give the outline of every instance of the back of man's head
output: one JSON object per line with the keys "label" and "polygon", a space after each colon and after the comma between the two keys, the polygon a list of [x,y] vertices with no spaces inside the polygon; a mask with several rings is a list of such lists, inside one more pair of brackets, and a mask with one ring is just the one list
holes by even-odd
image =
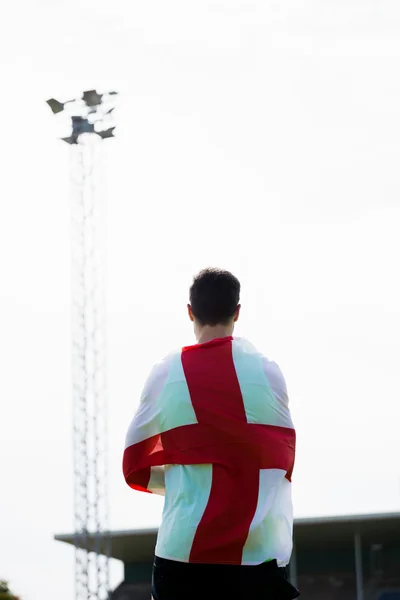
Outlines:
{"label": "back of man's head", "polygon": [[193,315],[200,325],[205,326],[227,325],[237,314],[240,297],[240,282],[233,274],[228,271],[216,268],[208,268],[201,271],[194,278],[190,291],[190,302]]}

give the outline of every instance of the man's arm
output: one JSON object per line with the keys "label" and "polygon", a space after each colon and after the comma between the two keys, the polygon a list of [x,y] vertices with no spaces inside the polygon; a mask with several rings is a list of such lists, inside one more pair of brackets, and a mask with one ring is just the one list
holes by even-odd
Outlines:
{"label": "man's arm", "polygon": [[275,399],[274,410],[281,427],[295,428],[294,427],[290,412],[288,395],[286,383],[283,375],[278,365],[274,362],[264,358],[263,361],[263,365],[264,373]]}
{"label": "man's arm", "polygon": [[125,479],[129,486],[136,490],[165,495],[164,466],[151,466],[151,455],[160,448],[160,426],[159,409],[157,405],[157,401],[166,383],[168,376],[168,363],[164,361],[155,366],[149,376],[142,392],[138,409],[128,429],[125,442],[125,449],[123,463],[123,470]]}
{"label": "man's arm", "polygon": [[165,473],[164,466],[154,466],[156,467],[151,467],[151,471],[150,478],[148,486],[148,491],[149,491],[155,494],[161,495],[165,496]]}
{"label": "man's arm", "polygon": [[276,398],[281,402],[286,405],[289,403],[286,382],[279,366],[274,362],[264,358],[263,363],[264,372],[268,382]]}

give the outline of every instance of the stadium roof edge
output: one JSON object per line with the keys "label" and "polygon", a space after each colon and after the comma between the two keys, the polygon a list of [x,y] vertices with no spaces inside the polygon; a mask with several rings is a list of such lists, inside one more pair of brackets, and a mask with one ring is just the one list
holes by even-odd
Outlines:
{"label": "stadium roof edge", "polygon": [[[150,535],[155,535],[158,531],[158,526],[153,528],[138,529],[116,530],[112,530],[108,532],[113,536],[120,537],[136,535],[144,535],[142,536]],[[73,542],[75,537],[74,533],[63,533],[61,534],[55,534],[53,538],[57,541]],[[89,537],[94,534],[89,533]]]}
{"label": "stadium roof edge", "polygon": [[[338,515],[318,517],[301,517],[294,519],[294,527],[310,525],[327,525],[332,523],[343,524],[356,524],[357,522],[380,521],[400,520],[400,512],[390,512],[386,513],[375,513]],[[123,529],[110,531],[111,536],[116,538],[131,537],[144,537],[157,535],[158,527],[151,527],[143,529]],[[53,536],[56,541],[73,544],[75,537],[73,533],[60,533]],[[88,535],[92,537],[93,533]]]}
{"label": "stadium roof edge", "polygon": [[371,513],[361,514],[339,515],[316,517],[303,517],[294,519],[295,525],[303,525],[321,524],[337,522],[344,523],[362,521],[399,519],[400,517],[400,512],[389,512],[385,513]]}

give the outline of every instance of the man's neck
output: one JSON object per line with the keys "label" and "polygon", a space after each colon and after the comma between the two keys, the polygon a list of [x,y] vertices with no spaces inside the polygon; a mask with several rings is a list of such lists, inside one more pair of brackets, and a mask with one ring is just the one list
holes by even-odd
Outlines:
{"label": "man's neck", "polygon": [[220,325],[215,326],[206,326],[202,327],[198,333],[197,338],[197,343],[201,344],[209,342],[213,340],[232,336],[233,332],[232,326]]}

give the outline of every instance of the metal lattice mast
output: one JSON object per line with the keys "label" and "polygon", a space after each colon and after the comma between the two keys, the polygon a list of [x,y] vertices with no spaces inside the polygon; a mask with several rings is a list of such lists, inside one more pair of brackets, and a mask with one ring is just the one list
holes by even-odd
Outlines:
{"label": "metal lattice mast", "polygon": [[[112,93],[108,97],[108,103],[103,101],[103,96],[93,91],[84,93],[81,100],[70,101],[75,113],[72,117],[73,130],[71,137],[63,138],[70,146],[70,156],[72,199],[71,212],[72,248],[72,362],[74,469],[75,568],[75,600],[106,600],[109,596],[109,574],[110,538],[108,520],[107,474],[107,432],[106,337],[104,301],[102,230],[102,198],[100,185],[102,140],[113,136],[113,127],[104,130],[104,124],[114,111],[110,104]],[[53,100],[47,102],[55,113],[64,111],[66,105]]]}

